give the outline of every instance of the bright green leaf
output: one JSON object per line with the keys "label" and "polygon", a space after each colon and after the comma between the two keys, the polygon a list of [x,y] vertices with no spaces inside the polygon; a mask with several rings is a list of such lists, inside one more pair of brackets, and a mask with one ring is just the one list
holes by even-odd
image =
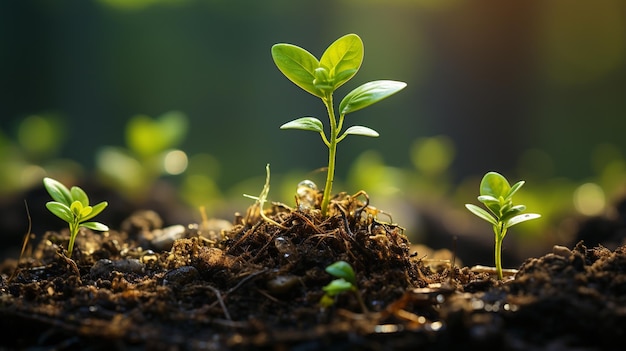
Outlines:
{"label": "bright green leaf", "polygon": [[347,129],[344,133],[344,135],[358,135],[372,137],[378,137],[379,133],[372,129],[367,127],[361,126],[352,126]]}
{"label": "bright green leaf", "polygon": [[73,202],[74,201],[79,201],[83,206],[84,207],[89,205],[89,200],[87,195],[81,188],[77,186],[73,186],[71,189],[71,194]]}
{"label": "bright green leaf", "polygon": [[527,213],[529,214],[521,214],[509,219],[505,223],[505,227],[509,228],[515,225],[523,222],[541,217],[541,215],[532,213]]}
{"label": "bright green leaf", "polygon": [[80,213],[79,219],[82,221],[86,216],[90,215],[92,211],[92,207],[91,206],[87,206],[83,208]]}
{"label": "bright green leaf", "polygon": [[526,183],[523,181],[519,181],[512,186],[505,197],[505,200],[512,200],[513,195]]}
{"label": "bright green leaf", "polygon": [[495,218],[485,210],[475,205],[471,204],[465,204],[465,207],[474,214],[480,218],[492,224],[493,225],[497,225],[497,219]]}
{"label": "bright green leaf", "polygon": [[379,80],[366,83],[351,91],[340,103],[339,110],[342,115],[357,111],[384,99],[396,93],[406,87],[406,83],[402,82],[387,80]]}
{"label": "bright green leaf", "polygon": [[350,264],[344,261],[338,261],[326,267],[326,272],[338,278],[342,278],[351,283],[356,285],[356,278],[353,269]]}
{"label": "bright green leaf", "polygon": [[82,204],[79,200],[75,200],[70,206],[70,209],[74,217],[76,217],[80,218],[80,215],[84,208]]}
{"label": "bright green leaf", "polygon": [[496,198],[490,195],[482,195],[477,197],[478,201],[479,201],[486,204],[489,203],[494,203],[499,204],[499,200]]}
{"label": "bright green leaf", "polygon": [[293,129],[313,131],[323,133],[323,126],[322,122],[318,119],[314,117],[303,117],[286,123],[281,126],[280,129]]}
{"label": "bright green leaf", "polygon": [[480,184],[480,195],[488,195],[498,199],[506,196],[511,188],[508,181],[501,175],[496,172],[487,172],[483,178]]}
{"label": "bright green leaf", "polygon": [[320,65],[319,61],[310,53],[304,49],[291,44],[280,43],[272,46],[271,52],[274,61],[279,70],[292,82],[306,91],[318,97],[323,98],[323,92],[318,89],[314,84],[315,75],[315,71]]}
{"label": "bright green leaf", "polygon": [[80,226],[83,227],[93,230],[100,231],[107,231],[109,230],[108,226],[98,222],[84,222],[86,223],[81,223]]}
{"label": "bright green leaf", "polygon": [[344,279],[345,278],[342,278],[334,280],[332,282],[322,288],[329,296],[334,296],[340,293],[344,292],[349,291],[353,288],[353,284],[352,284]]}
{"label": "bright green leaf", "polygon": [[44,186],[51,197],[57,202],[64,204],[68,206],[72,203],[72,197],[69,189],[62,184],[56,180],[48,177],[43,179]]}
{"label": "bright green leaf", "polygon": [[66,205],[62,203],[58,202],[47,202],[46,206],[50,212],[51,212],[58,217],[65,221],[69,223],[73,222],[74,215],[73,214],[70,208]]}
{"label": "bright green leaf", "polygon": [[94,217],[104,210],[108,205],[109,204],[105,201],[103,202],[101,202],[96,205],[93,206],[90,214],[80,219],[83,221],[89,220],[90,219]]}
{"label": "bright green leaf", "polygon": [[362,64],[364,52],[362,40],[357,34],[348,34],[334,41],[324,52],[320,60],[320,65],[327,68],[330,73],[330,78],[333,84],[335,90],[354,76]]}

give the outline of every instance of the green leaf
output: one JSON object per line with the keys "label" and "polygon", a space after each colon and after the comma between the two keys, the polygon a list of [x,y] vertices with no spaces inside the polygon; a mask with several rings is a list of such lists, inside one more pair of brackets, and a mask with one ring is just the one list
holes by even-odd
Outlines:
{"label": "green leaf", "polygon": [[495,226],[496,224],[497,226],[497,220],[495,217],[485,210],[475,205],[471,204],[465,204],[465,207],[471,212],[480,218],[490,223]]}
{"label": "green leaf", "polygon": [[323,126],[322,122],[318,119],[314,117],[303,117],[286,123],[281,126],[280,129],[293,129],[313,131],[323,133]]}
{"label": "green leaf", "polygon": [[356,286],[356,278],[353,269],[350,264],[344,261],[338,261],[326,267],[326,272],[338,278],[342,278]]}
{"label": "green leaf", "polygon": [[45,177],[43,180],[44,186],[51,197],[55,201],[66,205],[69,207],[72,201],[72,197],[69,189],[62,184],[56,180],[48,177]]}
{"label": "green leaf", "polygon": [[73,186],[71,189],[71,194],[73,202],[74,201],[78,201],[85,207],[89,205],[89,200],[87,195],[81,188],[77,186]]}
{"label": "green leaf", "polygon": [[523,222],[541,217],[541,215],[532,213],[527,213],[529,214],[521,214],[509,219],[505,223],[505,227],[509,228],[515,225]]}
{"label": "green leaf", "polygon": [[280,43],[272,46],[271,52],[274,61],[279,70],[290,80],[295,84],[310,93],[321,98],[325,97],[323,92],[316,87],[314,83],[315,75],[315,71],[320,65],[319,61],[310,53],[304,49],[291,44]]}
{"label": "green leaf", "polygon": [[74,217],[79,218],[81,217],[81,214],[85,207],[82,204],[79,200],[75,200],[70,206],[70,209]]}
{"label": "green leaf", "polygon": [[489,204],[494,203],[499,204],[499,200],[496,198],[490,195],[482,195],[477,197],[478,201],[482,202],[480,203]]}
{"label": "green leaf", "polygon": [[406,87],[406,83],[402,82],[387,80],[379,80],[366,83],[351,91],[340,103],[339,110],[342,115],[357,111],[384,99],[396,93]]}
{"label": "green leaf", "polygon": [[358,135],[372,137],[378,137],[379,133],[372,129],[367,127],[361,126],[352,126],[347,129],[343,134],[346,135]]}
{"label": "green leaf", "polygon": [[488,195],[480,195],[482,196],[478,196],[478,200],[484,204],[496,217],[499,217],[502,211],[501,204],[499,200],[500,199],[496,199],[492,196]]}
{"label": "green leaf", "polygon": [[496,172],[487,172],[481,181],[480,186],[480,195],[488,195],[498,199],[501,197],[505,198],[511,188],[508,181],[503,176]]}
{"label": "green leaf", "polygon": [[504,211],[502,217],[501,216],[500,221],[506,221],[514,216],[515,216],[521,213],[525,210],[526,210],[526,206],[524,205],[516,205]]}
{"label": "green leaf", "polygon": [[344,279],[345,278],[341,278],[339,279],[333,280],[332,282],[322,288],[329,296],[333,296],[343,292],[349,291],[353,288],[353,284],[352,284]]}
{"label": "green leaf", "polygon": [[97,222],[84,222],[86,223],[82,223],[78,226],[83,227],[93,230],[100,231],[108,231],[109,229],[109,227],[101,223]]}
{"label": "green leaf", "polygon": [[62,203],[58,202],[49,202],[45,204],[49,211],[58,217],[65,221],[69,223],[72,223],[74,219],[74,216],[70,208],[66,205]]}
{"label": "green leaf", "polygon": [[505,200],[512,200],[513,195],[526,183],[523,181],[519,181],[512,186],[508,192],[505,198]]}
{"label": "green leaf", "polygon": [[83,221],[89,220],[90,219],[94,217],[103,211],[108,205],[109,204],[105,201],[103,202],[101,202],[96,205],[93,206],[90,214],[80,219]]}
{"label": "green leaf", "polygon": [[320,60],[320,65],[327,68],[329,72],[330,79],[335,89],[341,86],[355,75],[362,64],[364,53],[363,44],[361,38],[355,34],[348,34],[334,41],[324,52]]}

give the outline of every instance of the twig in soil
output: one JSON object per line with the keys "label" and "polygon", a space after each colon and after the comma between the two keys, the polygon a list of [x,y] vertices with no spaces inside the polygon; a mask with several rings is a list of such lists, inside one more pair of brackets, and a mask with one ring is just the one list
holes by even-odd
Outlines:
{"label": "twig in soil", "polygon": [[9,283],[14,279],[17,274],[19,270],[19,265],[22,259],[27,246],[31,235],[32,225],[32,220],[26,200],[24,200],[25,208],[28,221],[28,227],[23,239],[23,243],[19,257],[17,263],[16,268],[8,279],[7,282]]}
{"label": "twig in soil", "polygon": [[340,205],[336,203],[334,203],[335,206],[339,211],[341,215],[344,225],[346,231],[352,238],[354,235],[350,229],[349,226],[349,222],[347,216],[346,210]]}
{"label": "twig in soil", "polygon": [[232,321],[232,319],[228,310],[226,306],[219,290],[218,289],[211,286],[207,286],[215,295],[216,296],[226,318],[230,321]]}
{"label": "twig in soil", "polygon": [[81,282],[80,277],[80,272],[75,261],[70,258],[59,252],[57,252],[57,255],[64,259],[65,262],[70,266],[71,270],[75,273],[78,278],[78,282],[80,283]]}
{"label": "twig in soil", "polygon": [[258,208],[259,213],[263,220],[278,227],[282,229],[286,229],[288,228],[270,218],[265,215],[263,208],[264,205],[267,201],[267,197],[269,193],[270,187],[270,172],[269,163],[266,166],[266,178],[264,186],[259,196],[255,197],[250,195],[244,194],[244,196],[256,200],[255,204],[250,208]]}
{"label": "twig in soil", "polygon": [[[253,278],[257,276],[265,273],[269,270],[264,269],[263,270],[251,273],[245,277],[240,280],[236,285],[228,290],[223,294],[216,294],[218,300],[211,304],[208,308],[213,308],[218,303],[221,305],[225,312],[227,312],[224,300],[228,297],[228,295],[234,292],[244,284]],[[228,316],[227,314],[227,318],[229,318]],[[209,288],[213,289],[212,287]]]}
{"label": "twig in soil", "polygon": [[323,231],[315,224],[308,218],[298,211],[293,211],[292,214],[298,217],[304,221],[307,225],[313,229],[319,234],[323,234]]}

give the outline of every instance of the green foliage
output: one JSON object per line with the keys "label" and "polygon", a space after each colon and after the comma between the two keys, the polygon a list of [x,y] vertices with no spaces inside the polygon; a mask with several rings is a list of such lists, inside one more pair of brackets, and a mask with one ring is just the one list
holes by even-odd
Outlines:
{"label": "green foliage", "polygon": [[317,118],[308,116],[299,118],[281,125],[280,129],[295,129],[318,132],[329,150],[328,171],[321,208],[322,214],[326,215],[331,194],[334,175],[336,148],[338,143],[349,135],[357,135],[373,137],[379,136],[378,132],[365,126],[352,126],[342,131],[345,116],[349,113],[357,111],[382,100],[405,88],[407,83],[388,80],[379,80],[366,83],[349,92],[339,104],[339,117],[336,119],[333,97],[333,93],[356,74],[362,63],[364,54],[362,41],[357,34],[348,34],[336,40],[325,51],[320,60],[304,49],[294,45],[282,43],[274,45],[271,50],[273,59],[279,70],[290,80],[299,87],[322,100],[327,110],[330,123],[330,129],[328,137],[324,130],[323,123]]}
{"label": "green foliage", "polygon": [[517,224],[540,217],[540,214],[530,213],[521,213],[526,210],[526,205],[513,205],[512,199],[514,194],[524,185],[525,181],[520,181],[511,186],[505,177],[498,173],[494,172],[487,172],[480,183],[480,195],[478,199],[489,211],[472,204],[465,205],[468,210],[480,218],[492,224],[495,235],[495,261],[498,279],[502,279],[501,250],[502,242],[509,228]]}
{"label": "green foliage", "polygon": [[70,236],[70,240],[68,246],[68,257],[71,257],[75,240],[80,228],[83,227],[93,230],[100,231],[107,231],[110,229],[105,225],[98,222],[86,222],[100,213],[107,207],[108,203],[105,201],[92,206],[89,205],[89,199],[86,193],[78,186],[73,186],[70,190],[55,179],[47,177],[43,179],[45,188],[54,201],[47,202],[46,205],[49,211],[69,224]]}
{"label": "green foliage", "polygon": [[334,303],[333,297],[341,293],[348,292],[353,292],[357,298],[360,305],[364,312],[368,312],[357,287],[356,276],[353,269],[350,264],[344,261],[338,261],[326,267],[326,272],[337,278],[322,288],[326,292],[319,303],[326,308]]}

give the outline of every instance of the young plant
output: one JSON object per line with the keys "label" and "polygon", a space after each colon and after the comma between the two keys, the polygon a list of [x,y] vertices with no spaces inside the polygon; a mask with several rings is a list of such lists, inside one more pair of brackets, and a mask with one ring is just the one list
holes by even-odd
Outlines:
{"label": "young plant", "polygon": [[540,214],[528,213],[522,213],[527,207],[523,205],[513,205],[512,196],[521,188],[525,182],[520,181],[511,186],[504,176],[495,172],[489,172],[484,175],[480,184],[480,196],[478,196],[478,200],[485,205],[489,212],[478,206],[471,204],[465,204],[467,209],[480,218],[492,224],[495,235],[495,262],[498,279],[503,279],[501,259],[501,252],[502,242],[509,228],[517,224],[540,217]]}
{"label": "young plant", "polygon": [[325,294],[320,301],[321,305],[326,307],[333,304],[333,297],[341,293],[350,291],[354,293],[364,313],[368,311],[364,303],[357,287],[356,278],[354,271],[350,264],[344,261],[338,261],[326,267],[326,272],[337,278],[339,278],[332,281],[327,285],[323,287]]}
{"label": "young plant", "polygon": [[389,80],[379,80],[366,83],[353,90],[342,99],[339,106],[337,119],[333,98],[333,93],[356,74],[362,63],[364,53],[362,39],[357,34],[348,34],[338,39],[327,48],[319,60],[303,48],[294,45],[283,43],[275,44],[271,49],[273,60],[280,71],[290,80],[298,86],[313,95],[321,99],[326,108],[330,123],[330,128],[328,137],[325,133],[323,123],[315,117],[302,117],[284,124],[279,128],[284,129],[297,129],[318,132],[329,150],[327,177],[321,207],[322,215],[326,215],[331,195],[335,166],[335,160],[337,144],[349,135],[359,135],[373,137],[380,136],[375,130],[362,126],[353,126],[342,131],[345,116],[349,113],[357,111],[375,103],[403,89],[407,83]]}
{"label": "young plant", "polygon": [[110,229],[105,225],[98,222],[85,222],[94,217],[104,210],[108,204],[106,201],[101,202],[94,206],[90,206],[87,194],[79,186],[73,186],[70,190],[58,181],[48,177],[43,179],[44,186],[54,201],[47,202],[46,205],[49,211],[69,224],[70,238],[67,257],[71,257],[75,240],[80,228],[83,227],[93,230],[100,231],[107,231]]}

